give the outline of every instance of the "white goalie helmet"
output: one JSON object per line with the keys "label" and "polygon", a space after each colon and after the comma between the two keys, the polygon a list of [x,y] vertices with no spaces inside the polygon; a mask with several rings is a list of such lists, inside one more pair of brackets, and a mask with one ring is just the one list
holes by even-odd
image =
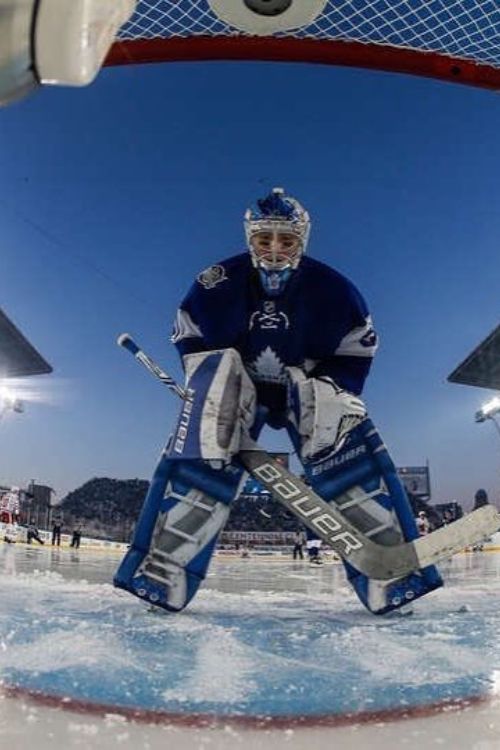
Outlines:
{"label": "white goalie helmet", "polygon": [[276,187],[264,198],[257,201],[257,206],[246,211],[244,219],[245,235],[253,266],[258,269],[264,289],[270,294],[277,294],[282,291],[292,271],[297,268],[307,247],[310,231],[310,215],[296,199],[285,194],[284,189]]}

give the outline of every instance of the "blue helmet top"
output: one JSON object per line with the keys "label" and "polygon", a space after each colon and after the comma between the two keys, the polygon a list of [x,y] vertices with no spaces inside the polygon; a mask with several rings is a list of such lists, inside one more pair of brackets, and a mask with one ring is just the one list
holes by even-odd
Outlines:
{"label": "blue helmet top", "polygon": [[[276,219],[281,218],[287,221],[292,221],[296,218],[297,210],[295,205],[290,200],[285,197],[283,192],[275,188],[269,195],[262,199],[257,199],[257,204],[261,219],[268,218],[272,218]],[[257,216],[253,219],[256,220]]]}
{"label": "blue helmet top", "polygon": [[[253,266],[258,269],[265,291],[274,295],[279,294],[283,289],[291,274],[298,266],[307,246],[310,230],[310,221],[308,213],[297,200],[285,194],[283,188],[274,188],[266,197],[258,200],[256,207],[249,208],[245,213],[244,228]],[[259,239],[267,242],[269,249],[265,247]]]}

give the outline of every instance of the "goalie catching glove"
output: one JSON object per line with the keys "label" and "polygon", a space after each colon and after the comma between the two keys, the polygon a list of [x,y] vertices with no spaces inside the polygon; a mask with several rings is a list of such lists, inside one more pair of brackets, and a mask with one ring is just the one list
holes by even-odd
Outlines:
{"label": "goalie catching glove", "polygon": [[334,452],[341,449],[350,431],[367,417],[367,412],[363,401],[356,396],[338,387],[330,377],[308,378],[300,368],[290,367],[288,371],[290,380],[290,399],[291,415],[301,439],[301,458],[307,460],[327,449]]}

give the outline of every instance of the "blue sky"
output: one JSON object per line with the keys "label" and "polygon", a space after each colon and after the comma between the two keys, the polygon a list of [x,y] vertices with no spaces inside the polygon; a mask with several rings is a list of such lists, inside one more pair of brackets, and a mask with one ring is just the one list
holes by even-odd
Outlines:
{"label": "blue sky", "polygon": [[[500,442],[492,424],[475,425],[473,415],[492,392],[445,383],[447,374],[498,324],[500,264],[499,98],[490,92],[399,75],[313,65],[250,63],[189,63],[105,69],[93,85],[83,90],[49,89],[0,111],[1,306],[55,368],[53,375],[25,382],[40,387],[44,399],[30,404],[23,415],[11,414],[0,423],[0,483],[26,484],[31,478],[54,487],[61,496],[93,477],[149,478],[176,415],[177,402],[114,344],[118,334],[127,330],[178,378],[181,371],[168,337],[176,306],[197,272],[213,262],[244,249],[242,217],[247,206],[274,185],[281,185],[307,205],[314,223],[308,252],[351,277],[367,298],[382,342],[364,393],[368,406],[398,465],[419,465],[429,460],[434,502],[456,499],[468,506],[477,487],[486,487],[493,500],[500,500],[498,481]],[[286,448],[286,435],[268,432],[263,440],[269,448]]]}

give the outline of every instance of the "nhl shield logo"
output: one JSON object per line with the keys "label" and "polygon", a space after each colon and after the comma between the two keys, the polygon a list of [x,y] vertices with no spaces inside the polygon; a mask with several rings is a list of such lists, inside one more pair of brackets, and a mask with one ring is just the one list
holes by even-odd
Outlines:
{"label": "nhl shield logo", "polygon": [[249,330],[252,330],[256,326],[263,330],[276,329],[282,327],[287,330],[290,326],[290,322],[288,316],[282,311],[276,310],[276,305],[274,301],[265,301],[263,304],[263,310],[259,309],[251,314],[249,322]]}
{"label": "nhl shield logo", "polygon": [[203,271],[197,276],[197,280],[201,285],[207,289],[211,289],[228,278],[224,267],[219,264],[211,266]]}

